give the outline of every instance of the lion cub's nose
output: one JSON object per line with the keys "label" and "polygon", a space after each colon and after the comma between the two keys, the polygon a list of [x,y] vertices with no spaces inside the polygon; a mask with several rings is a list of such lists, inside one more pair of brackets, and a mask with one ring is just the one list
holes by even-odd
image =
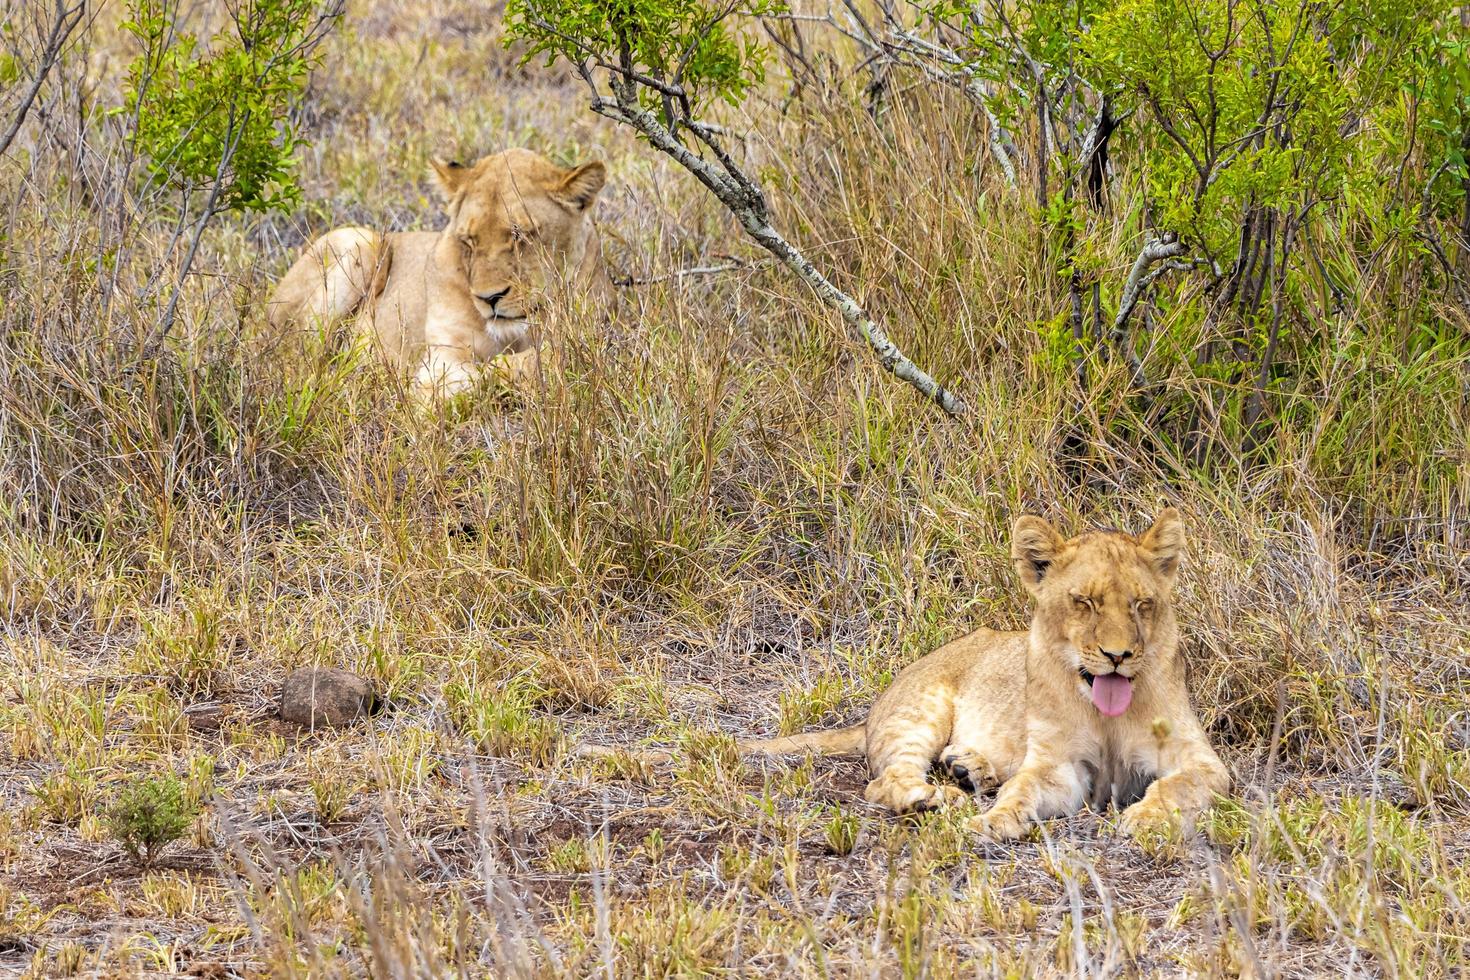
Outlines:
{"label": "lion cub's nose", "polygon": [[490,306],[493,311],[500,300],[507,296],[510,290],[508,288],[495,292],[477,296],[478,299]]}
{"label": "lion cub's nose", "polygon": [[1102,650],[1103,655],[1109,659],[1115,667],[1120,666],[1122,662],[1132,657],[1133,653],[1131,650],[1124,650],[1117,653],[1105,650]]}

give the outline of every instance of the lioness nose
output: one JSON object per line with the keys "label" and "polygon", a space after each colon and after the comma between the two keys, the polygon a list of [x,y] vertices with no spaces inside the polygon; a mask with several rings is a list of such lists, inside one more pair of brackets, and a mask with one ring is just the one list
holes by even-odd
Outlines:
{"label": "lioness nose", "polygon": [[1125,650],[1118,652],[1103,650],[1102,653],[1112,662],[1115,667],[1121,665],[1122,662],[1130,658],[1133,654],[1131,650]]}
{"label": "lioness nose", "polygon": [[509,287],[496,292],[478,296],[479,299],[489,305],[494,310],[499,301],[509,294]]}

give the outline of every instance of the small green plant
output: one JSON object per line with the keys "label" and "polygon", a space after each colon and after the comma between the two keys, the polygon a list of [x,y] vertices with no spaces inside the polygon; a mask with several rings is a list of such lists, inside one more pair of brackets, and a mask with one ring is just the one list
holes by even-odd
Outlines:
{"label": "small green plant", "polygon": [[613,747],[610,751],[583,759],[591,771],[604,778],[645,783],[651,782],[654,774],[648,761],[631,751]]}
{"label": "small green plant", "polygon": [[189,803],[186,785],[171,774],[132,781],[118,793],[107,813],[107,826],[111,835],[134,861],[145,867],[152,867],[162,849],[185,834],[198,812],[197,805]]}
{"label": "small green plant", "polygon": [[330,825],[340,821],[345,814],[352,798],[361,788],[334,775],[321,773],[311,777],[310,786],[318,821],[324,826]]}
{"label": "small green plant", "polygon": [[830,808],[830,815],[823,828],[824,839],[827,850],[832,854],[838,856],[845,856],[851,853],[855,847],[861,830],[861,822],[857,815],[849,811],[844,811],[839,805]]}
{"label": "small green plant", "polygon": [[613,705],[619,710],[629,715],[655,722],[666,721],[670,715],[667,691],[661,680],[655,677],[634,675],[623,678],[614,684],[611,699]]}
{"label": "small green plant", "polygon": [[676,756],[680,761],[678,779],[694,786],[704,788],[726,785],[729,780],[743,771],[742,760],[734,739],[727,732],[691,730],[680,735],[680,749]]}
{"label": "small green plant", "polygon": [[845,689],[840,679],[833,677],[819,679],[811,688],[783,691],[779,697],[779,710],[778,733],[783,736],[795,734],[835,716],[844,699]]}
{"label": "small green plant", "polygon": [[4,727],[10,740],[10,753],[18,760],[47,760],[58,763],[99,766],[105,753],[104,740],[115,715],[116,699],[109,699],[100,685],[69,686],[64,684],[23,679],[17,686],[20,705],[7,713]]}
{"label": "small green plant", "polygon": [[649,861],[656,864],[661,861],[667,849],[667,844],[661,828],[655,827],[645,837],[642,844],[642,851]]}
{"label": "small green plant", "polygon": [[161,915],[168,918],[180,918],[196,913],[204,904],[210,892],[209,886],[186,872],[165,872],[150,873],[139,882],[143,899]]}
{"label": "small green plant", "polygon": [[36,799],[40,814],[46,819],[58,823],[75,826],[93,808],[98,789],[96,776],[78,763],[70,762],[61,771],[53,773],[31,791]]}
{"label": "small green plant", "polygon": [[561,741],[559,726],[552,720],[535,714],[542,696],[535,686],[519,678],[514,678],[496,690],[487,690],[476,683],[458,683],[450,685],[446,692],[452,719],[459,731],[487,753],[498,756],[516,756],[535,766],[549,764],[558,754]]}
{"label": "small green plant", "polygon": [[1406,785],[1419,805],[1427,806],[1433,803],[1460,809],[1470,808],[1470,751],[1452,745],[1447,730],[1447,724],[1438,711],[1430,709],[1416,720],[1406,716],[1402,721],[1405,730],[1398,740],[1398,766]]}
{"label": "small green plant", "polygon": [[553,872],[567,874],[587,874],[598,868],[606,866],[608,858],[608,848],[606,838],[596,836],[588,839],[571,838],[549,851],[545,861],[547,869]]}
{"label": "small green plant", "polygon": [[215,775],[216,759],[207,753],[191,757],[186,764],[186,797],[193,805],[200,805],[213,797],[215,789]]}
{"label": "small green plant", "polygon": [[235,637],[230,635],[230,625],[222,608],[226,598],[219,589],[209,589],[191,597],[182,608],[150,618],[143,623],[143,635],[131,659],[131,666],[135,672],[160,678],[177,694],[198,697],[208,697],[216,692],[224,679],[231,657],[235,652]]}

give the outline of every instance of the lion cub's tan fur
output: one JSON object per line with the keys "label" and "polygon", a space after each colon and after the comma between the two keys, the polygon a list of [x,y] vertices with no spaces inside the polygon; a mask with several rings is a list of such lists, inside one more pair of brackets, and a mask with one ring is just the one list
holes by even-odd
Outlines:
{"label": "lion cub's tan fur", "polygon": [[[958,788],[930,783],[928,773],[936,759],[962,783],[977,789],[1000,784],[994,807],[971,821],[971,828],[997,839],[1018,837],[1037,820],[1073,813],[1086,802],[1128,804],[1122,820],[1125,831],[1193,816],[1229,787],[1229,775],[1208,741],[1188,700],[1171,597],[1186,539],[1178,513],[1167,508],[1147,532],[1138,537],[1115,531],[1091,532],[1066,540],[1040,517],[1021,517],[1013,532],[1013,559],[1023,583],[1037,600],[1030,632],[976,631],[909,665],[875,703],[864,726],[740,744],[749,753],[866,751],[871,777],[865,798],[900,812],[930,807],[965,796]],[[1083,671],[1095,676],[1115,672],[1131,680],[1132,701],[1119,717],[1107,717],[1092,703]]]}
{"label": "lion cub's tan fur", "polygon": [[567,170],[525,149],[512,149],[483,158],[471,166],[433,160],[435,180],[445,198],[449,221],[441,232],[380,233],[362,227],[338,228],[308,246],[275,289],[267,308],[272,324],[313,323],[326,327],[355,314],[357,327],[375,340],[386,359],[396,368],[414,373],[420,386],[448,394],[473,385],[494,361],[511,380],[520,380],[535,370],[539,337],[533,317],[550,279],[561,278],[583,292],[601,291],[607,284],[591,208],[605,181],[605,167],[598,161]]}

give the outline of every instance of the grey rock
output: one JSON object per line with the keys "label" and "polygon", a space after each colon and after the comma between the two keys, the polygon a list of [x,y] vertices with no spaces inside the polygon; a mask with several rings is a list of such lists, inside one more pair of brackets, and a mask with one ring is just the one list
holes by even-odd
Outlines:
{"label": "grey rock", "polygon": [[350,671],[332,668],[302,668],[289,673],[283,685],[280,704],[280,714],[283,719],[310,728],[345,725],[372,713],[377,703],[372,682]]}

